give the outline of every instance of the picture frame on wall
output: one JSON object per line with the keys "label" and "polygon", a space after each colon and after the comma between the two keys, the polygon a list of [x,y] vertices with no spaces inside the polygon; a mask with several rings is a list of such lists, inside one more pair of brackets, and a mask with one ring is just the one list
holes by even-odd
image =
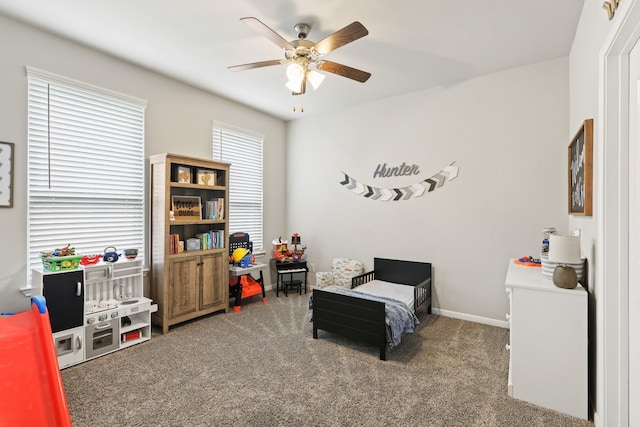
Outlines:
{"label": "picture frame on wall", "polygon": [[0,208],[13,208],[13,188],[14,182],[13,178],[14,170],[14,159],[15,147],[13,143],[5,142],[0,142]]}
{"label": "picture frame on wall", "polygon": [[587,119],[583,123],[568,147],[568,213],[571,215],[582,216],[592,216],[593,192],[593,119]]}

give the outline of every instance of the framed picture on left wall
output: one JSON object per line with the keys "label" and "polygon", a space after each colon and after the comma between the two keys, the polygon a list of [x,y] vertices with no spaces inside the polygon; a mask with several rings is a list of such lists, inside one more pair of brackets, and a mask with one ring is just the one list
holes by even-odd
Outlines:
{"label": "framed picture on left wall", "polygon": [[0,142],[0,208],[11,208],[13,205],[13,181],[14,149],[14,143]]}

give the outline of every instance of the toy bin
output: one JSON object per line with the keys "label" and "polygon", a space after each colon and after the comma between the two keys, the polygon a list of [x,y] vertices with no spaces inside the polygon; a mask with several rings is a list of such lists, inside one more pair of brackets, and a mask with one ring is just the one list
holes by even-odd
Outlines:
{"label": "toy bin", "polygon": [[80,264],[81,256],[72,255],[70,256],[57,256],[43,257],[42,261],[44,269],[48,271],[61,271],[74,270],[78,268]]}

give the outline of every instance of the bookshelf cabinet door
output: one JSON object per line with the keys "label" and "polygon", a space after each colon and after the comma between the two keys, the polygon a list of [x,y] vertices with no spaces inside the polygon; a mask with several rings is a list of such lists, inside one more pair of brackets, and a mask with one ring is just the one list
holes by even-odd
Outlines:
{"label": "bookshelf cabinet door", "polygon": [[202,294],[201,303],[201,309],[205,309],[224,304],[225,301],[228,301],[228,267],[225,271],[226,264],[222,252],[210,255],[202,256],[201,273],[201,290]]}
{"label": "bookshelf cabinet door", "polygon": [[198,306],[198,272],[199,256],[190,257],[177,259],[170,262],[170,279],[171,283],[170,290],[170,310],[169,317],[172,319],[192,313],[196,311]]}

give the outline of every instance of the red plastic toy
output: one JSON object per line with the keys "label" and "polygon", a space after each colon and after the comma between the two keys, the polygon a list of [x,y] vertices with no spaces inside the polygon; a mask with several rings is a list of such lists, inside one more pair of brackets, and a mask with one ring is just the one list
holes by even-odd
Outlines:
{"label": "red plastic toy", "polygon": [[0,317],[0,426],[49,426],[64,427],[72,425],[59,367],[44,297],[37,296],[31,298],[31,310]]}

